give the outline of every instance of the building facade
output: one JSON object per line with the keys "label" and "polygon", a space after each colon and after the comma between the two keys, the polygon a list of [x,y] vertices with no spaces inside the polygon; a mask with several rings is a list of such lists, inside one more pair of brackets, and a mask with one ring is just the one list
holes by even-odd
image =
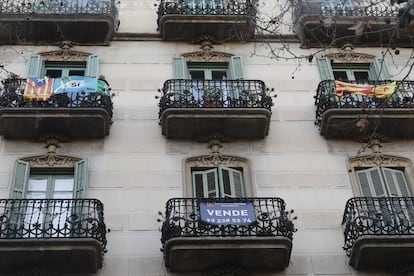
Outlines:
{"label": "building facade", "polygon": [[302,1],[282,3],[239,1],[171,1],[101,0],[37,1],[10,0],[0,4],[0,156],[0,275],[82,275],[123,276],[189,275],[398,275],[414,273],[414,114],[413,31],[408,2],[400,4],[329,1]]}

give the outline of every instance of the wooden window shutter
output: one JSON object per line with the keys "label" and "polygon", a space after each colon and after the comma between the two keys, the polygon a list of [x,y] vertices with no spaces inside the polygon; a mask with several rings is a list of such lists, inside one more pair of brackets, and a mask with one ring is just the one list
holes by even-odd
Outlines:
{"label": "wooden window shutter", "polygon": [[99,66],[100,60],[98,55],[90,55],[87,60],[86,68],[85,72],[85,76],[89,77],[98,78],[99,76]]}
{"label": "wooden window shutter", "polygon": [[395,169],[387,168],[383,167],[385,168],[382,168],[386,182],[388,188],[390,193],[390,196],[401,197],[410,197],[411,195],[409,191],[407,182],[403,171]]}
{"label": "wooden window shutter", "polygon": [[43,59],[41,55],[32,55],[29,57],[28,64],[27,77],[35,77],[39,78],[43,77],[42,74],[43,69],[44,67],[44,63]]}
{"label": "wooden window shutter", "polygon": [[221,181],[221,196],[226,197],[243,197],[244,195],[243,182],[243,176],[241,171],[235,169],[224,167],[220,167],[219,170],[220,170],[219,174]]}
{"label": "wooden window shutter", "polygon": [[77,199],[84,198],[85,194],[85,190],[87,186],[88,176],[87,168],[87,164],[86,160],[80,160],[75,164],[74,177],[74,185],[73,198]]}
{"label": "wooden window shutter", "polygon": [[27,184],[30,172],[30,167],[29,163],[21,160],[18,160],[15,164],[13,177],[12,180],[12,187],[10,197],[14,199],[21,199],[25,197],[25,195],[27,188]]}
{"label": "wooden window shutter", "polygon": [[193,171],[192,174],[193,190],[193,194],[197,197],[203,197],[210,198],[217,197],[219,196],[218,191],[218,179],[217,170],[218,169],[214,168],[213,169],[202,171]]}
{"label": "wooden window shutter", "polygon": [[187,79],[188,77],[188,72],[187,63],[184,57],[174,57],[173,60],[173,78],[176,79]]}
{"label": "wooden window shutter", "polygon": [[368,197],[380,197],[387,196],[385,185],[383,180],[381,176],[380,167],[373,167],[366,169],[362,170],[358,170],[356,173],[360,188],[363,196]]}
{"label": "wooden window shutter", "polygon": [[228,75],[229,79],[237,80],[238,79],[243,79],[243,71],[242,60],[240,56],[232,56],[229,61],[228,70]]}
{"label": "wooden window shutter", "polygon": [[376,81],[377,80],[381,81],[384,80],[390,80],[390,75],[386,62],[382,59],[378,58],[374,58],[374,59],[370,65],[369,70],[369,76],[370,80]]}
{"label": "wooden window shutter", "polygon": [[333,74],[333,73],[330,61],[328,58],[318,58],[317,60],[317,64],[321,79],[322,80],[334,80],[335,78]]}

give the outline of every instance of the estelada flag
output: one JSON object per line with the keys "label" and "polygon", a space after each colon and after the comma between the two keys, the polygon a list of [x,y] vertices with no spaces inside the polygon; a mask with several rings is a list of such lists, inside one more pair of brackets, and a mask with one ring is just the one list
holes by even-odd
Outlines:
{"label": "estelada flag", "polygon": [[53,93],[53,89],[54,79],[45,77],[45,78],[44,78],[31,77],[27,79],[26,86],[24,92],[24,100],[35,101],[48,101]]}
{"label": "estelada flag", "polygon": [[371,97],[383,98],[387,98],[393,94],[396,86],[396,82],[394,82],[382,85],[361,85],[348,83],[339,81],[335,81],[336,87],[336,93],[341,100],[343,97],[343,93],[349,93],[361,95]]}

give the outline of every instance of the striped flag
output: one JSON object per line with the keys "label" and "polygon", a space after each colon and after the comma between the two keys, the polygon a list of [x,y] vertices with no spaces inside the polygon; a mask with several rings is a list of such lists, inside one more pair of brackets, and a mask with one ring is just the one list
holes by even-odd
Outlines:
{"label": "striped flag", "polygon": [[382,85],[364,85],[352,84],[344,82],[339,81],[335,81],[336,87],[336,93],[341,100],[343,97],[343,93],[349,93],[361,95],[371,97],[383,98],[387,98],[391,96],[394,92],[396,86],[396,82],[394,82]]}
{"label": "striped flag", "polygon": [[40,78],[32,77],[27,79],[26,86],[24,92],[24,100],[31,101],[48,101],[53,93],[53,89],[54,79],[45,77],[46,78]]}

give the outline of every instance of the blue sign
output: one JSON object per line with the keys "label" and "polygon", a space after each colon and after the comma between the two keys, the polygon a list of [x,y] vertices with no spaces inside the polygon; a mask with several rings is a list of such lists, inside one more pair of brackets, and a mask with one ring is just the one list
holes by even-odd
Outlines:
{"label": "blue sign", "polygon": [[200,210],[201,220],[210,224],[221,225],[248,225],[256,221],[256,216],[252,202],[240,202],[236,203],[232,202],[228,203],[206,202],[199,202]]}

